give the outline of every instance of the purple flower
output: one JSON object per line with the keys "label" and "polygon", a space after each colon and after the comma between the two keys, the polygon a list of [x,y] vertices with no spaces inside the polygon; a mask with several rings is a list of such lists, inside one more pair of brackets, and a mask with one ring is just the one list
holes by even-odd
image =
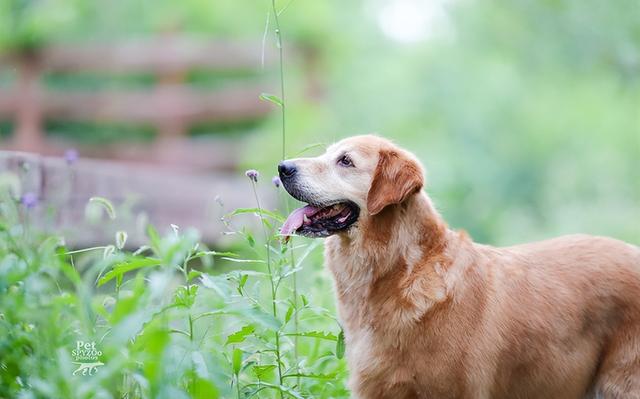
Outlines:
{"label": "purple flower", "polygon": [[27,208],[27,209],[31,209],[35,207],[38,203],[38,198],[36,194],[31,192],[26,192],[28,193],[23,194],[20,200],[21,204]]}
{"label": "purple flower", "polygon": [[245,172],[245,175],[252,181],[257,183],[259,174],[258,171],[254,170],[255,169],[250,169]]}
{"label": "purple flower", "polygon": [[69,148],[71,149],[67,149],[64,153],[64,158],[68,165],[72,165],[73,164],[78,160],[79,156],[79,154],[77,150],[73,148]]}
{"label": "purple flower", "polygon": [[274,176],[272,179],[272,182],[276,188],[279,188],[281,184],[281,181],[279,177],[278,176]]}

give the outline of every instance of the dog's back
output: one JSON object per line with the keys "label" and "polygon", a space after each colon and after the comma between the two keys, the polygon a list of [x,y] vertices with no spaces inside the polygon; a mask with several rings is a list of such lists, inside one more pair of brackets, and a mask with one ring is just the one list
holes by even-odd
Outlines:
{"label": "dog's back", "polygon": [[[381,282],[386,288],[379,292],[374,287],[368,300],[357,313],[370,315],[372,329],[350,329],[348,336],[350,342],[355,391],[365,398],[538,398],[542,399],[621,398],[636,398],[640,388],[640,248],[609,238],[578,235],[504,248],[477,245],[458,235],[460,243],[449,242],[451,262],[448,270],[441,271],[445,281],[453,275],[448,285],[447,299],[437,304],[415,323],[396,323],[401,314],[412,311],[419,301],[399,307],[399,298],[411,298],[398,288],[413,285],[403,277],[400,284]],[[340,305],[352,314],[355,303],[343,300]],[[329,253],[327,260],[330,264],[337,260]]]}
{"label": "dog's back", "polygon": [[540,242],[493,250],[485,267],[492,269],[487,275],[492,276],[489,283],[494,293],[488,331],[498,332],[495,339],[500,349],[495,355],[495,381],[491,397],[537,397],[578,398],[583,396],[585,387],[592,385],[592,391],[608,397],[630,397],[623,394],[639,388],[640,352],[640,248],[610,238],[575,235]]}

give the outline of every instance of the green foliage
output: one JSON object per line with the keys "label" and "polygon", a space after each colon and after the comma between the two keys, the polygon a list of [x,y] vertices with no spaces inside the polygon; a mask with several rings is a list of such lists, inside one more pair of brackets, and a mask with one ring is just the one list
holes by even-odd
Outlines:
{"label": "green foliage", "polygon": [[[317,245],[312,242],[294,247],[281,244],[275,222],[283,218],[278,212],[263,210],[238,210],[228,215],[251,214],[265,222],[265,241],[243,231],[235,232],[246,241],[239,249],[242,257],[234,253],[201,250],[195,232],[181,230],[174,225],[165,236],[149,226],[147,244],[135,251],[125,250],[126,233],[118,232],[115,245],[68,251],[59,236],[46,235],[30,229],[32,212],[7,194],[0,205],[0,397],[116,398],[187,397],[197,398],[258,397],[345,397],[345,366],[342,360],[341,331],[330,310],[310,303],[306,296],[293,299],[291,276],[300,270],[300,262],[317,271]],[[84,368],[85,375],[78,371],[81,362],[74,357],[78,342],[92,342],[101,353],[95,370]],[[237,269],[224,273],[216,266],[223,259],[259,266],[255,269]],[[115,208],[107,199],[91,200],[115,216]],[[294,265],[291,254],[294,250],[302,254]],[[308,287],[307,295],[318,287]],[[213,257],[213,262],[201,261]]]}
{"label": "green foliage", "polygon": [[[411,44],[395,41],[383,32],[380,21],[389,16],[381,8],[396,1],[378,2],[367,0],[302,2],[274,1],[282,22],[285,47],[296,46],[299,53],[286,59],[288,97],[296,100],[287,103],[287,146],[290,151],[318,142],[328,144],[342,137],[375,131],[414,151],[425,164],[428,174],[427,188],[451,227],[467,229],[478,242],[509,244],[561,234],[579,232],[608,235],[639,243],[640,231],[631,220],[640,218],[640,113],[640,10],[636,0],[613,1],[577,0],[486,2],[444,0],[447,27],[439,34]],[[116,42],[173,31],[208,38],[259,41],[264,36],[266,67],[251,79],[267,79],[273,94],[278,94],[277,49],[271,1],[201,0],[172,1],[10,0],[0,2],[0,51],[55,42],[69,42],[89,40]],[[275,162],[282,157],[280,107],[275,98],[273,118],[244,126],[230,133],[254,132],[243,156],[248,164],[273,171]],[[153,85],[153,77],[57,75],[46,78],[44,85],[71,90],[118,89]],[[52,133],[87,142],[102,143],[113,140],[131,140],[134,132],[114,126],[97,127],[68,121],[46,121]],[[229,76],[210,76],[204,71],[191,71],[190,82],[203,89],[230,82]],[[0,72],[0,86],[7,87],[16,81],[10,67]],[[200,133],[222,132],[223,128],[212,126],[201,128]],[[320,95],[305,96],[318,83]],[[240,80],[250,78],[241,71],[234,71]],[[403,3],[437,3],[441,1],[408,1]],[[151,139],[152,129],[138,137]],[[11,128],[0,126],[0,136]]]}
{"label": "green foliage", "polygon": [[[577,232],[611,236],[640,244],[640,227],[631,220],[640,220],[640,27],[640,8],[634,0],[607,2],[575,0],[543,1],[518,0],[506,2],[478,1],[445,1],[446,26],[437,34],[415,42],[398,42],[385,33],[380,22],[392,17],[382,9],[393,2],[322,2],[328,9],[317,14],[316,21],[322,21],[326,31],[310,24],[316,35],[301,35],[297,23],[309,17],[308,2],[290,7],[285,14],[285,40],[292,37],[314,45],[321,57],[325,99],[314,104],[298,102],[297,89],[308,78],[304,70],[289,74],[287,82],[296,100],[287,104],[289,149],[317,142],[328,144],[347,136],[373,132],[388,137],[416,154],[427,170],[426,189],[451,228],[467,230],[476,241],[503,246]],[[274,111],[270,133],[247,150],[247,159],[254,168],[258,158],[270,169],[280,156],[279,115]],[[303,156],[314,156],[323,149],[318,149]],[[440,2],[407,1],[402,4]]]}
{"label": "green foliage", "polygon": [[44,1],[22,0],[2,0],[0,4],[0,49],[19,50],[27,50],[38,47],[46,40],[48,36],[57,34],[61,27],[74,22],[79,17],[78,11],[81,0],[52,0]]}
{"label": "green foliage", "polygon": [[[297,4],[282,15],[286,43],[293,42],[319,56],[325,98],[304,101],[310,79],[301,63],[288,62],[287,95],[297,101],[286,103],[288,148],[284,148],[284,94],[261,96],[281,109],[267,124],[256,123],[245,129],[260,132],[245,151],[252,167],[262,166],[273,172],[275,161],[312,142],[303,154],[344,136],[374,131],[394,139],[424,159],[428,172],[427,190],[453,228],[467,228],[477,241],[507,244],[572,232],[607,234],[639,244],[640,160],[640,53],[639,8],[634,0],[603,3],[595,0],[484,2],[450,2],[447,12],[451,33],[412,44],[393,42],[379,28],[378,2],[330,0]],[[237,210],[226,216],[254,215],[261,223],[261,231],[232,231],[242,242],[231,252],[209,251],[199,241],[197,232],[174,228],[162,234],[149,225],[147,244],[129,251],[126,232],[117,232],[113,244],[69,251],[61,237],[31,230],[30,212],[8,196],[0,201],[0,397],[49,398],[114,398],[345,397],[344,334],[336,321],[326,276],[319,277],[319,243],[303,241],[283,246],[276,231],[284,216],[260,206]],[[177,30],[208,37],[243,39],[262,36],[266,13],[286,7],[290,1],[256,3],[231,0],[158,0],[97,2],[92,0],[0,0],[0,51],[28,51],[49,42],[83,40],[116,41]],[[149,77],[47,76],[43,84],[72,89],[149,86]],[[72,353],[78,341],[95,343],[102,353],[98,370],[92,375],[79,374]],[[107,199],[95,198],[87,207],[87,216],[116,218],[115,208]],[[189,82],[209,88],[229,78],[196,73]],[[2,174],[0,184],[15,194],[19,179]],[[75,137],[92,138],[99,130],[79,125]],[[55,130],[73,130],[67,122],[48,121]],[[109,125],[99,137],[124,137]],[[12,72],[0,72],[0,86],[7,86]],[[266,23],[270,34],[275,22],[272,14]],[[265,47],[283,49],[266,39]]]}

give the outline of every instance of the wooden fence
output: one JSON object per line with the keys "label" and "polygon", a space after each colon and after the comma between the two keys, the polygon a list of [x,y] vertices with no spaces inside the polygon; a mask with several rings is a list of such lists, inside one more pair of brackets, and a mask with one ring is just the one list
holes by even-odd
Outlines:
{"label": "wooden fence", "polygon": [[[42,229],[64,233],[69,246],[79,248],[112,243],[116,230],[126,230],[129,235],[128,247],[134,247],[146,242],[145,225],[150,222],[163,232],[169,230],[172,223],[183,229],[196,228],[200,233],[203,241],[215,245],[223,244],[227,228],[220,218],[239,207],[255,207],[254,198],[250,183],[243,173],[215,172],[200,174],[163,167],[100,160],[80,159],[71,165],[60,157],[46,157],[34,154],[0,150],[0,190],[11,186],[14,195],[23,196],[27,193],[36,200],[35,206],[25,212],[33,224]],[[95,221],[86,214],[89,199],[94,196],[105,197],[114,204],[117,212],[116,219],[112,221],[104,215]],[[264,184],[258,189],[264,206],[270,209],[276,202],[276,188],[269,184]],[[256,227],[258,219],[249,215],[232,217],[229,221],[238,229],[243,226]]]}
{"label": "wooden fence", "polygon": [[[268,85],[254,79],[230,79],[218,88],[204,90],[187,83],[188,73],[192,71],[217,72],[229,71],[259,74],[263,68],[269,68],[271,56],[263,57],[261,45],[249,43],[230,43],[226,41],[200,41],[176,35],[111,44],[53,44],[32,52],[2,56],[0,63],[14,65],[18,76],[10,89],[0,90],[0,120],[11,120],[14,126],[13,138],[4,148],[50,155],[60,154],[68,143],[60,143],[48,138],[44,131],[44,122],[48,120],[83,122],[114,123],[154,127],[157,134],[152,146],[120,145],[86,149],[93,156],[106,158],[170,163],[184,167],[190,166],[215,168],[232,167],[234,150],[228,140],[215,140],[193,143],[187,138],[189,128],[199,123],[233,123],[264,118],[273,108],[269,104],[259,100],[259,93],[268,90]],[[55,90],[44,86],[41,79],[45,73],[127,75],[144,74],[153,76],[155,83],[150,87],[141,89]]]}
{"label": "wooden fence", "polygon": [[[0,55],[0,64],[14,66],[17,78],[9,88],[0,88],[0,121],[11,121],[14,128],[10,140],[3,143],[0,153],[0,176],[18,178],[21,193],[30,192],[38,198],[38,206],[29,213],[42,227],[66,231],[71,246],[79,247],[109,242],[117,229],[129,230],[131,246],[144,241],[139,226],[141,214],[162,230],[172,224],[199,229],[207,242],[220,243],[224,228],[219,218],[222,214],[237,207],[253,206],[249,182],[237,168],[240,141],[233,139],[192,140],[187,132],[198,123],[231,123],[260,120],[273,110],[273,105],[259,100],[259,95],[270,87],[259,79],[230,79],[214,89],[203,89],[189,84],[188,76],[191,71],[244,71],[246,76],[260,76],[263,68],[269,68],[273,58],[269,52],[265,56],[260,44],[219,41],[200,41],[177,35],[168,35],[163,37],[108,44],[52,44],[33,52]],[[44,130],[47,120],[107,123],[153,126],[157,133],[152,144],[117,143],[90,147],[51,138]],[[56,90],[42,83],[47,73],[65,74],[152,75],[154,83],[150,87],[88,90]],[[134,207],[116,220],[92,224],[85,216],[85,205],[91,196],[104,196],[119,206]],[[69,147],[78,147],[81,158],[70,166],[59,156]],[[275,202],[275,188],[265,184],[264,201],[267,207]],[[310,89],[317,92],[317,74],[310,73]],[[46,210],[50,206],[58,210],[54,216],[49,215]],[[244,222],[256,222],[245,215]]]}

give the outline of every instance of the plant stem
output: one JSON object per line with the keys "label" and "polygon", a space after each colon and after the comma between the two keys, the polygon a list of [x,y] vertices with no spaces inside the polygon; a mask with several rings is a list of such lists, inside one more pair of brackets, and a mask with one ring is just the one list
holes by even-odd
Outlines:
{"label": "plant stem", "polygon": [[280,97],[282,101],[281,108],[282,130],[282,159],[286,159],[286,131],[285,116],[286,112],[285,99],[284,76],[283,50],[282,41],[282,36],[279,23],[279,14],[276,8],[275,0],[272,0],[272,7],[275,23],[275,31],[279,56],[280,87]]}
{"label": "plant stem", "polygon": [[69,255],[81,253],[96,250],[103,250],[108,247],[106,246],[98,246],[94,247],[86,248],[83,249],[65,252],[64,255]]}
{"label": "plant stem", "polygon": [[[286,159],[286,107],[285,94],[284,71],[284,61],[282,39],[282,35],[279,22],[279,15],[291,4],[291,0],[279,13],[276,7],[275,0],[272,0],[272,10],[274,15],[275,29],[279,59],[280,85],[281,111],[282,127],[282,159]],[[292,274],[293,301],[295,314],[294,319],[294,328],[296,335],[298,332],[298,311],[297,313],[298,304],[297,273]],[[294,336],[294,360],[297,374],[298,356],[298,336]],[[291,245],[290,250],[290,255],[291,267],[295,267],[295,257],[293,249],[293,245],[288,243],[287,245]],[[290,210],[288,201],[285,198],[286,209],[288,214]],[[301,384],[298,376],[297,381],[297,385]]]}
{"label": "plant stem", "polygon": [[[252,187],[258,210],[262,228],[265,238],[267,257],[267,271],[268,271],[271,293],[272,311],[274,318],[277,318],[277,308],[276,304],[277,294],[277,289],[275,285],[271,266],[270,243],[270,237],[263,219],[262,213],[262,209],[257,190],[255,181],[252,180]],[[277,329],[275,333],[276,357],[278,374],[279,385],[283,384],[281,360],[280,339],[279,331]],[[280,397],[283,398],[282,392],[280,392]]]}
{"label": "plant stem", "polygon": [[[299,332],[298,299],[297,278],[297,271],[291,274],[292,284],[292,288],[294,312],[293,316],[294,332],[295,334],[293,339],[294,343],[294,359],[296,374],[299,374],[298,363],[298,351],[299,341],[298,343],[299,336],[297,335]],[[293,237],[284,245],[289,246],[290,256],[290,264],[292,268],[295,268],[296,263],[295,258],[293,241]],[[287,214],[290,213],[289,203],[286,198],[282,198],[285,204]],[[297,386],[301,385],[299,376],[295,378]]]}
{"label": "plant stem", "polygon": [[[189,309],[188,312],[189,333],[189,337],[191,345],[191,350],[193,350],[194,333],[193,326],[193,321],[191,313],[191,309]],[[191,372],[190,385],[190,392],[193,396],[195,389],[195,366],[192,362]]]}

